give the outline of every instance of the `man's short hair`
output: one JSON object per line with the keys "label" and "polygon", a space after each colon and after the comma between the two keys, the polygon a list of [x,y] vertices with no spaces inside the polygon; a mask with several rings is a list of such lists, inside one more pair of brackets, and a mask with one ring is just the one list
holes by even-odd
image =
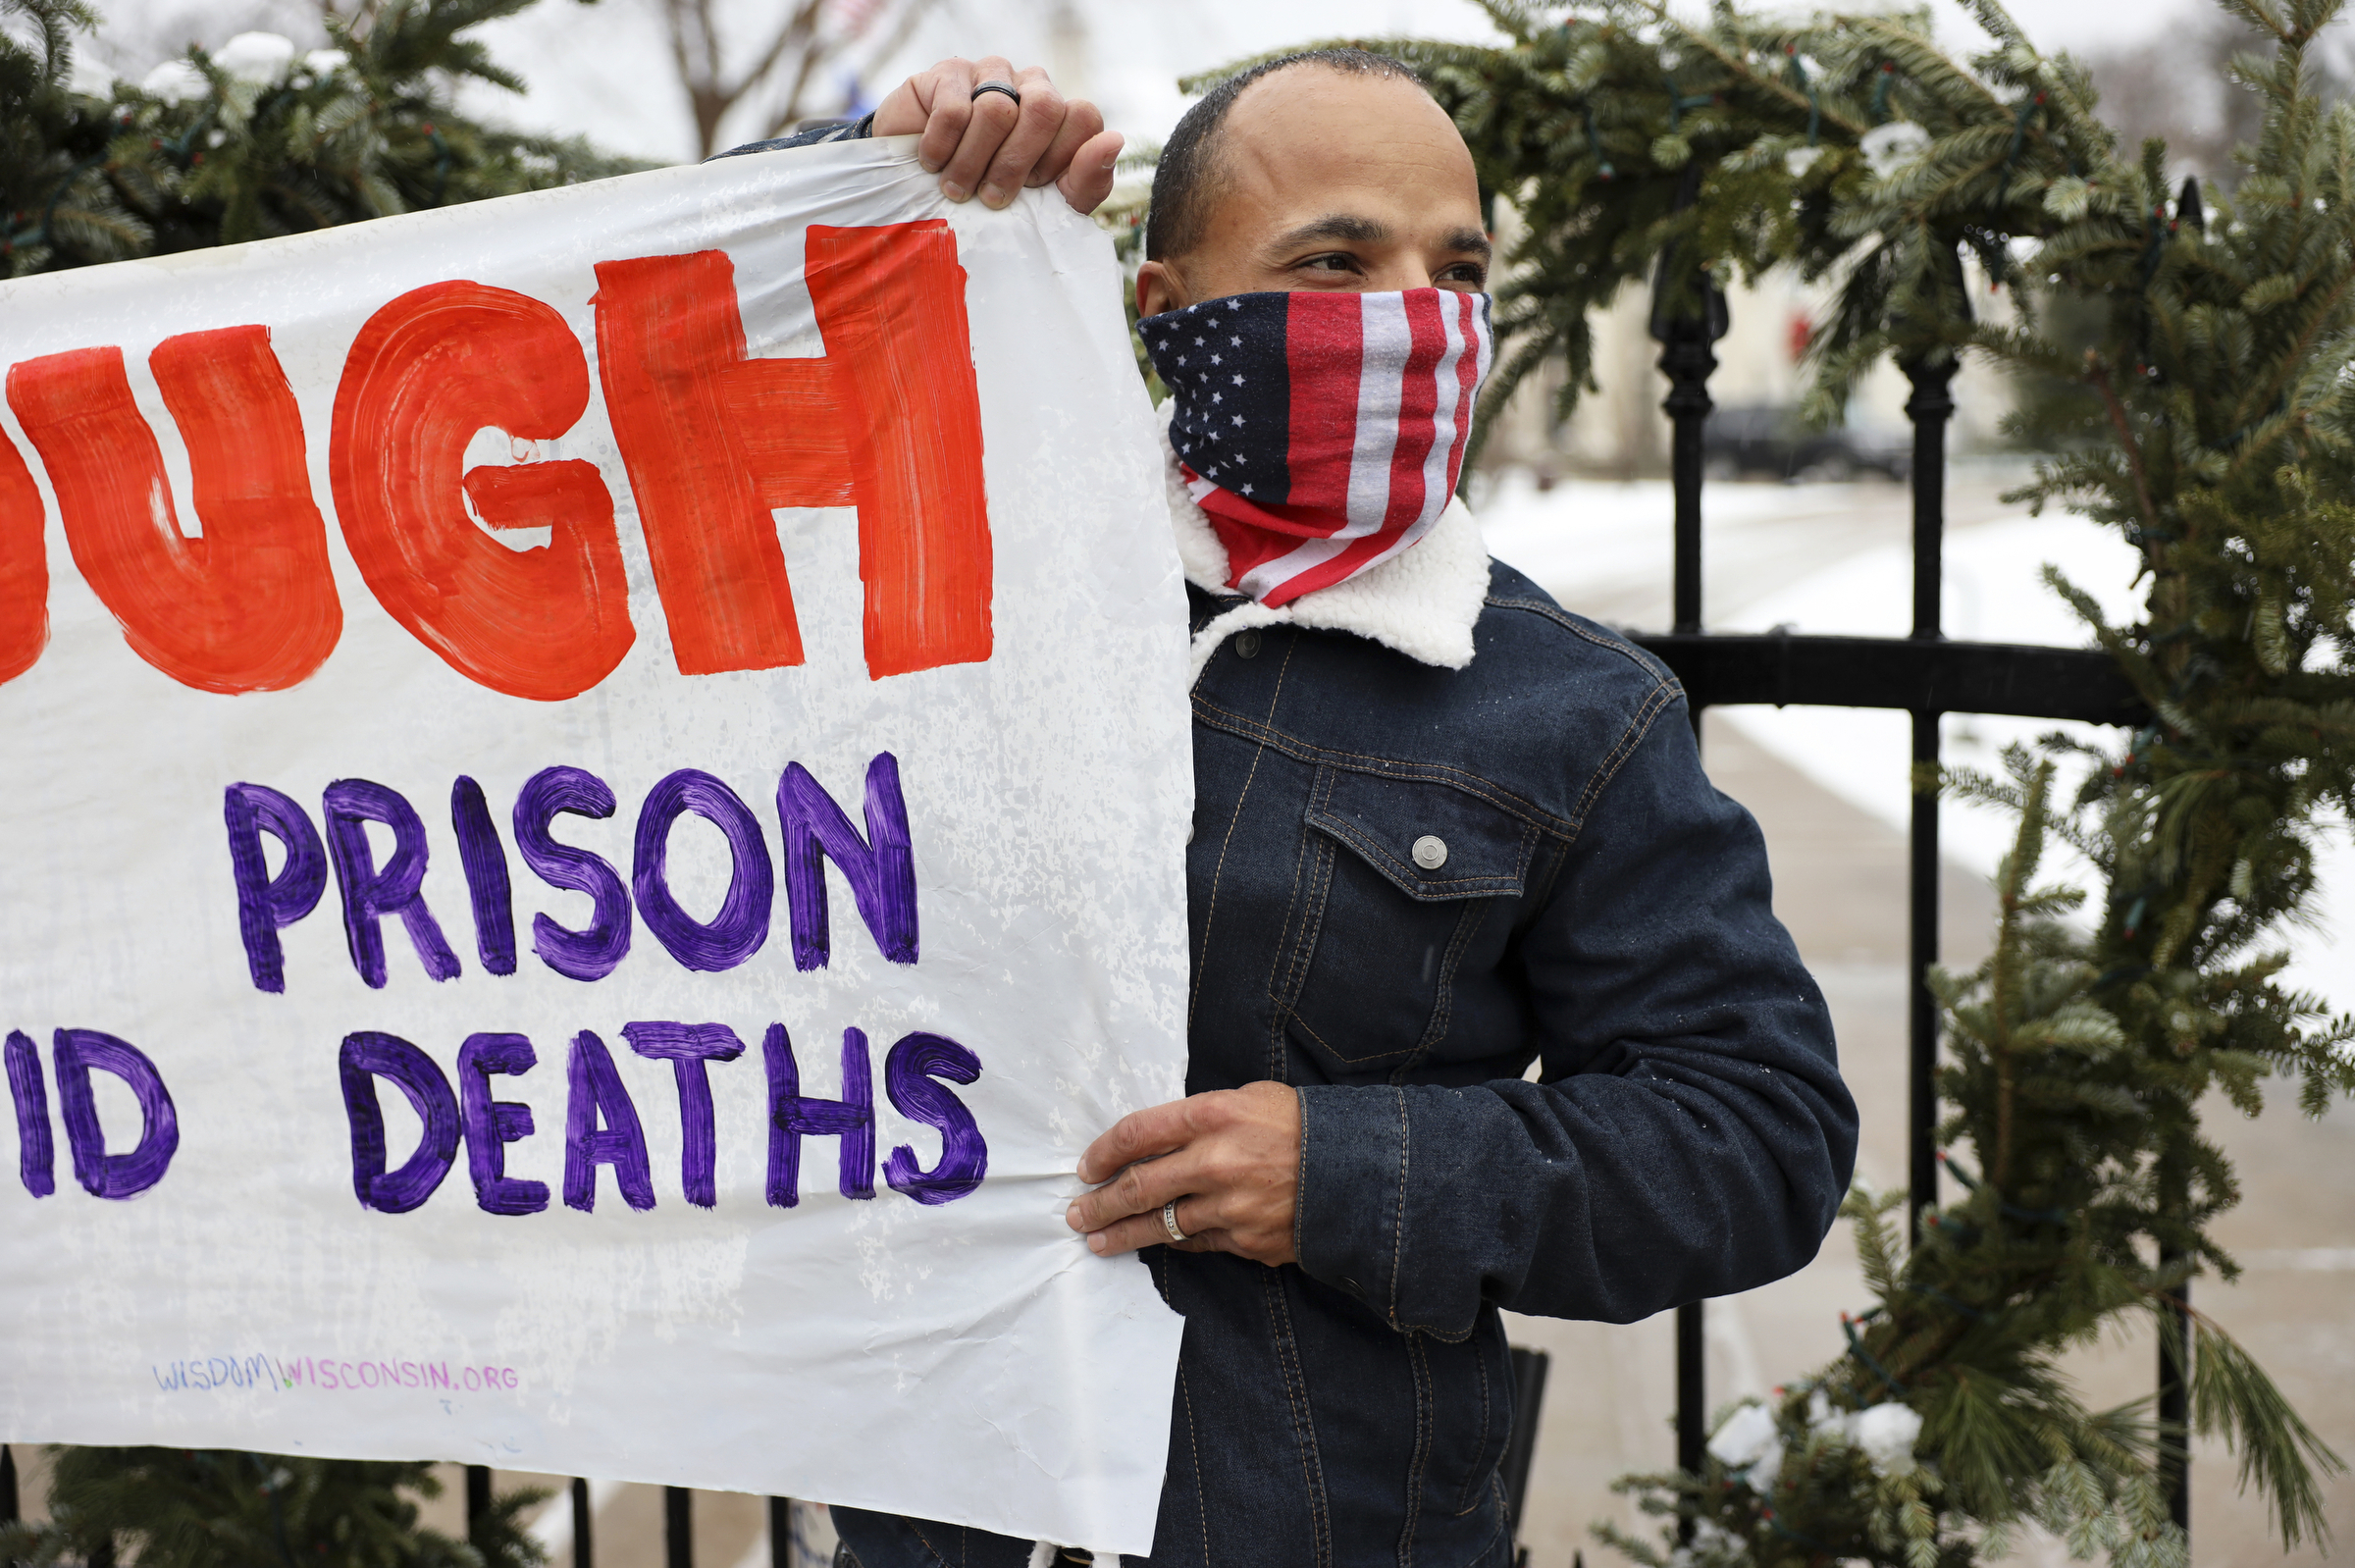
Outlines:
{"label": "man's short hair", "polygon": [[1218,143],[1225,119],[1239,94],[1260,78],[1296,66],[1315,65],[1345,74],[1399,78],[1422,85],[1412,69],[1395,59],[1355,47],[1329,47],[1291,53],[1254,65],[1217,83],[1183,115],[1161,151],[1154,177],[1145,234],[1145,248],[1148,259],[1182,256],[1201,243],[1218,178]]}

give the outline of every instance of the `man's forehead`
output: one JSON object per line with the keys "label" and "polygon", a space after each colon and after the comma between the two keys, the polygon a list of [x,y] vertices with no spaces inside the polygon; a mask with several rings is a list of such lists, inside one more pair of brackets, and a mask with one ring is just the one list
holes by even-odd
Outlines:
{"label": "man's forehead", "polygon": [[1477,185],[1468,149],[1447,115],[1409,78],[1344,71],[1305,62],[1256,80],[1236,99],[1222,130],[1217,155],[1220,195],[1233,194],[1238,185],[1304,196],[1334,183],[1396,183],[1403,174],[1416,184],[1461,185],[1464,195],[1476,200]]}
{"label": "man's forehead", "polygon": [[1239,138],[1297,132],[1302,123],[1322,123],[1332,116],[1407,124],[1420,121],[1434,129],[1442,124],[1453,130],[1445,115],[1416,80],[1402,76],[1343,70],[1321,62],[1304,61],[1262,77],[1245,87],[1230,107],[1221,133]]}

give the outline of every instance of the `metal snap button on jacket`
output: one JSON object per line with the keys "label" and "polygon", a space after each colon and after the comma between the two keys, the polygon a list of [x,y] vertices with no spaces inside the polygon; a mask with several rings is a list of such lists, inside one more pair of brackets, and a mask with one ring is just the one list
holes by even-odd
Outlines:
{"label": "metal snap button on jacket", "polygon": [[1255,657],[1260,653],[1262,641],[1261,633],[1256,629],[1246,629],[1238,634],[1234,641],[1234,650],[1238,657],[1247,659]]}
{"label": "metal snap button on jacket", "polygon": [[1441,838],[1432,835],[1425,835],[1418,838],[1412,846],[1412,857],[1418,866],[1426,870],[1436,870],[1444,865],[1448,857],[1447,847]]}

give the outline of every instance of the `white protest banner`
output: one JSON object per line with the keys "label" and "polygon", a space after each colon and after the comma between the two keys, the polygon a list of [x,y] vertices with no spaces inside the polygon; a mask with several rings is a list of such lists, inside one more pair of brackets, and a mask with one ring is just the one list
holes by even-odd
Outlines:
{"label": "white protest banner", "polygon": [[1121,323],[1109,242],[1048,189],[1000,214],[944,203],[904,141],[753,156],[256,244],[0,285],[0,1003],[15,1156],[0,1174],[0,1437],[460,1461],[851,1502],[1133,1553],[1150,1546],[1179,1330],[1135,1259],[1097,1260],[1063,1223],[1080,1150],[1119,1116],[1182,1092],[1183,841],[1191,800],[1182,599],[1150,415]]}

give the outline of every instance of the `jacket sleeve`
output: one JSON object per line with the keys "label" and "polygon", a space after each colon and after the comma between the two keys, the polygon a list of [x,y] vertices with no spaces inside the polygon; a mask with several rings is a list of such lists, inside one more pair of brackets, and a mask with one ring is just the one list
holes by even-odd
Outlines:
{"label": "jacket sleeve", "polygon": [[874,114],[870,111],[856,121],[830,121],[809,126],[779,137],[740,145],[713,155],[706,162],[724,158],[815,145],[834,141],[871,138]]}
{"label": "jacket sleeve", "polygon": [[1816,1254],[1854,1171],[1858,1113],[1839,1076],[1827,1008],[1772,909],[1764,844],[1753,818],[1707,783],[1682,701],[1664,706],[1603,788],[1505,963],[1519,965],[1543,1076],[1462,1088],[1419,1084],[1301,1087],[1302,1144],[1295,1242],[1302,1269],[1363,1300],[1397,1328],[1455,1337],[1471,1332],[1484,1304],[1553,1317],[1631,1322],[1687,1301],[1744,1290],[1790,1274]]}

